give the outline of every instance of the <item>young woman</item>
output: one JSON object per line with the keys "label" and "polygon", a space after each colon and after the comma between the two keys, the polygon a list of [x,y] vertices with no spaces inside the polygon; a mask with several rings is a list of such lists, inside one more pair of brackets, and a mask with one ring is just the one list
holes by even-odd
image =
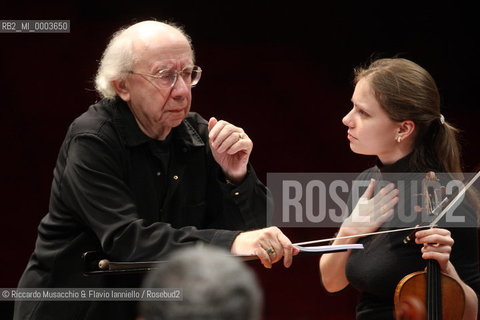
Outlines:
{"label": "young woman", "polygon": [[[461,172],[459,148],[456,139],[456,129],[447,123],[440,112],[440,96],[434,80],[426,70],[409,60],[399,58],[375,60],[368,67],[355,69],[355,88],[352,98],[353,108],[343,119],[343,124],[348,127],[348,138],[351,150],[356,153],[377,156],[377,165],[361,174],[359,179],[378,178],[398,183],[401,179],[407,187],[399,189],[399,202],[389,217],[375,224],[351,225],[351,217],[344,222],[337,233],[338,238],[371,232],[384,229],[392,229],[417,223],[400,218],[417,213],[421,216],[418,206],[410,206],[413,188],[409,182],[417,181],[428,172]],[[394,291],[399,281],[407,274],[425,269],[427,259],[433,259],[437,261],[442,272],[456,279],[465,293],[465,310],[463,319],[476,319],[480,283],[475,206],[470,206],[465,200],[455,213],[467,218],[461,228],[440,227],[417,231],[413,244],[404,244],[403,240],[409,231],[335,240],[333,244],[363,243],[365,249],[323,255],[320,260],[320,270],[323,286],[330,292],[338,292],[350,284],[362,293],[356,311],[357,319],[394,319]],[[364,196],[366,201],[374,194],[374,184],[370,183]],[[395,173],[393,177],[388,173]]]}

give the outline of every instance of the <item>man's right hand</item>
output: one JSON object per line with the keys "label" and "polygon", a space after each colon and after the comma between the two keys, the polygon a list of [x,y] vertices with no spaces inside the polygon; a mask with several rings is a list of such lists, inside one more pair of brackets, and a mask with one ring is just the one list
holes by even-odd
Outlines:
{"label": "man's right hand", "polygon": [[295,248],[290,241],[282,232],[279,228],[275,227],[266,228],[252,231],[243,232],[238,235],[234,241],[231,250],[232,254],[241,255],[256,255],[260,259],[262,264],[267,268],[271,268],[273,263],[279,262],[284,257],[284,266],[288,268],[292,263],[293,257],[299,253],[299,249]]}

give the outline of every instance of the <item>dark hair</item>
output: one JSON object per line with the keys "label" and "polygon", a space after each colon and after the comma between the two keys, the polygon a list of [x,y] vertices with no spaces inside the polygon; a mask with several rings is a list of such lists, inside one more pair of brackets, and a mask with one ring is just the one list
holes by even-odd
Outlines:
{"label": "dark hair", "polygon": [[[460,152],[460,148],[457,138],[459,130],[450,124],[446,122],[440,111],[441,100],[438,88],[432,76],[424,68],[409,60],[402,58],[382,58],[372,62],[366,67],[357,67],[354,71],[354,83],[356,84],[363,78],[367,79],[372,90],[381,107],[385,110],[391,120],[399,122],[412,119],[416,127],[414,147],[410,159],[410,166],[412,170],[425,172],[430,170],[449,173],[456,179],[463,180]],[[467,195],[475,210],[480,216],[480,193],[472,186],[468,191]]]}
{"label": "dark hair", "polygon": [[415,124],[415,143],[410,162],[412,169],[420,171],[432,170],[448,172],[461,172],[460,149],[457,140],[458,130],[446,122],[440,112],[440,95],[434,79],[424,68],[409,60],[401,58],[386,58],[376,60],[366,67],[357,67],[354,71],[354,81],[355,85],[361,79],[367,79],[379,103],[393,121],[399,121],[412,120]]}

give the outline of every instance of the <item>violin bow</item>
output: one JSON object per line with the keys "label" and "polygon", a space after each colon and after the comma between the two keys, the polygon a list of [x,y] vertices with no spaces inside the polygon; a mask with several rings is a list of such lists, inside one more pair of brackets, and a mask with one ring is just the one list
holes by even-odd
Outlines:
{"label": "violin bow", "polygon": [[[428,229],[436,226],[438,221],[451,209],[454,204],[458,201],[480,176],[480,170],[452,200],[438,215],[429,225],[419,226],[418,224],[417,226],[390,230],[379,231],[348,236],[336,237],[325,239],[315,240],[295,243],[292,245],[307,245],[319,243],[332,241],[340,239],[344,239],[360,237],[389,233],[400,232],[410,230],[415,230]],[[446,199],[446,198],[432,211],[434,212],[440,207]]]}
{"label": "violin bow", "polygon": [[428,226],[420,226],[408,227],[399,229],[389,230],[379,231],[367,233],[352,235],[348,236],[336,237],[324,239],[308,241],[295,243],[292,245],[307,245],[324,242],[327,242],[340,239],[344,239],[360,237],[389,233],[399,232],[403,231],[412,230],[426,229],[430,228],[429,224]]}
{"label": "violin bow", "polygon": [[430,228],[431,227],[435,226],[438,222],[451,208],[466,192],[480,176],[480,170],[467,184],[463,189],[459,191],[459,192],[450,202],[437,216],[430,224]]}

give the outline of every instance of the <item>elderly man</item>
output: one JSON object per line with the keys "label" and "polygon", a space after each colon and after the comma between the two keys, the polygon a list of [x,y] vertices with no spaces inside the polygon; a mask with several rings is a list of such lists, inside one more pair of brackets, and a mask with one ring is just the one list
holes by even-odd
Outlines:
{"label": "elderly man", "polygon": [[[190,112],[192,87],[199,82],[202,70],[194,64],[194,54],[188,37],[178,27],[155,21],[144,21],[116,32],[103,54],[96,80],[97,90],[103,98],[72,123],[60,151],[54,172],[49,211],[40,223],[35,250],[19,283],[19,287],[42,288],[74,288],[139,287],[141,278],[135,275],[82,277],[81,255],[87,251],[98,251],[111,260],[124,261],[161,260],[173,249],[202,242],[229,249],[232,254],[256,254],[267,268],[284,257],[284,265],[288,267],[297,251],[285,235],[277,228],[257,229],[264,227],[267,196],[266,188],[257,178],[248,161],[253,143],[242,129],[227,122],[212,118],[207,122],[197,114]],[[134,319],[135,304],[122,302],[77,301],[71,302],[49,301],[16,301],[14,319],[100,319]]]}

